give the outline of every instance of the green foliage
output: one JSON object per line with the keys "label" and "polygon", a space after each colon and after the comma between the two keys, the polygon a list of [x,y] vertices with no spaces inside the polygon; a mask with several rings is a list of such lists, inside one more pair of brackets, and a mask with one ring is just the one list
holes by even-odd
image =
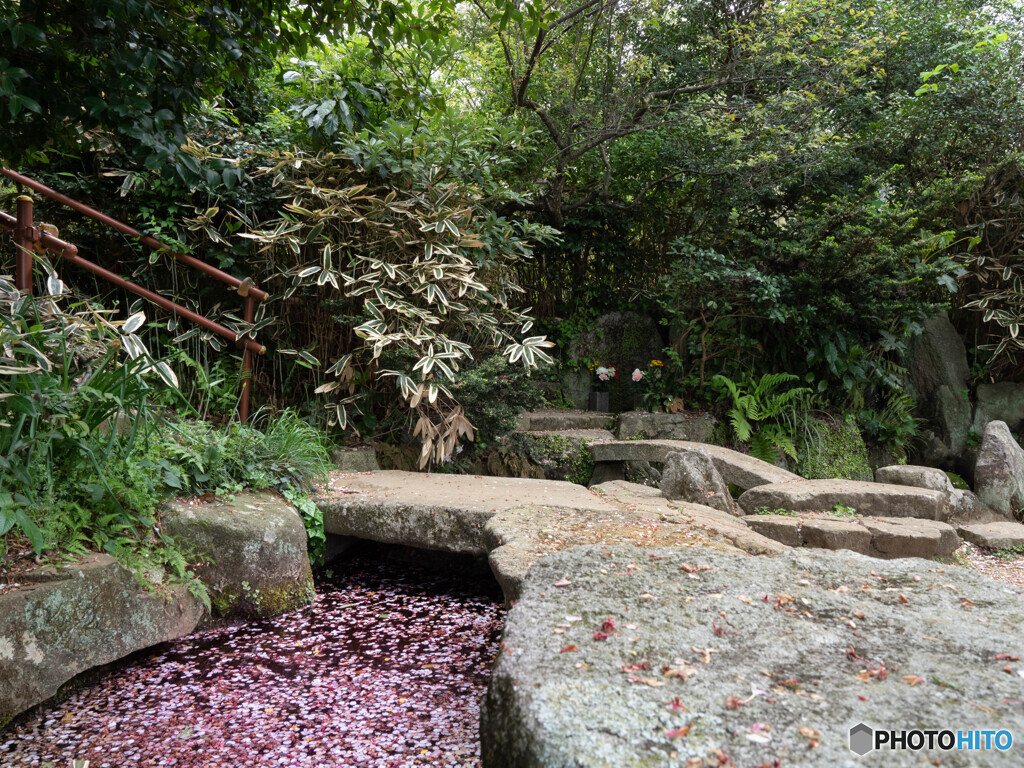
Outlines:
{"label": "green foliage", "polygon": [[302,517],[307,534],[307,543],[311,565],[315,568],[323,565],[326,551],[326,537],[322,512],[310,497],[289,487],[285,487],[282,491],[285,498],[296,507]]}
{"label": "green foliage", "polygon": [[[323,45],[322,39],[342,33],[365,33],[379,58],[392,43],[412,42],[423,45],[442,34],[455,5],[449,0],[413,4],[405,0],[370,0],[366,2],[314,2],[296,5],[285,0],[233,0],[219,4],[196,4],[172,0],[100,0],[85,5],[2,0],[0,9],[0,102],[11,118],[0,140],[0,155],[9,163],[63,149],[74,153],[101,149],[113,142],[124,146],[136,160],[150,170],[170,165],[180,178],[190,183],[204,175],[197,159],[179,151],[185,136],[185,117],[198,111],[203,102],[228,91],[233,99],[250,94],[274,53]],[[224,184],[241,181],[239,169],[225,169]]]}
{"label": "green foliage", "polygon": [[791,510],[784,508],[777,508],[773,510],[766,506],[755,508],[753,514],[758,515],[800,516],[802,514],[795,510]]}
{"label": "green foliage", "polygon": [[714,377],[711,383],[730,397],[731,403],[728,415],[736,439],[741,443],[750,442],[752,456],[772,463],[776,460],[775,449],[781,449],[793,459],[797,459],[797,453],[793,438],[777,421],[799,398],[812,391],[805,387],[791,387],[782,392],[776,391],[780,386],[798,380],[795,375],[785,373],[763,374],[757,381],[746,379],[738,384],[720,373]]}
{"label": "green foliage", "polygon": [[[81,304],[65,310],[58,295],[37,300],[21,295],[6,279],[0,278],[0,427],[0,499],[5,533],[16,525],[28,536],[39,555],[44,545],[42,521],[30,519],[60,496],[72,505],[89,505],[95,545],[111,552],[122,538],[142,540],[153,521],[151,506],[143,506],[138,516],[122,502],[123,495],[138,496],[133,479],[118,463],[149,430],[153,417],[148,397],[153,388],[146,378],[175,380],[167,364],[154,361],[135,333],[145,321],[140,312],[122,323],[113,323],[106,312]],[[64,289],[54,275],[49,283],[58,293]],[[86,480],[82,484],[67,484],[68,476]]]}
{"label": "green foliage", "polygon": [[[461,438],[473,439],[474,430],[451,389],[462,364],[473,358],[473,350],[496,350],[529,368],[551,360],[542,349],[551,345],[543,336],[528,336],[533,322],[510,304],[519,287],[512,281],[511,265],[530,256],[529,240],[550,236],[550,229],[526,223],[513,223],[495,215],[480,192],[480,183],[490,187],[488,163],[501,163],[486,146],[492,138],[480,136],[453,144],[458,137],[441,138],[430,128],[390,122],[378,134],[363,134],[343,151],[317,155],[278,153],[267,171],[281,191],[286,215],[249,235],[272,258],[273,279],[289,281],[282,298],[302,295],[304,300],[329,301],[342,310],[338,317],[354,335],[348,345],[315,350],[332,361],[325,372],[330,379],[316,389],[317,394],[335,393],[325,407],[341,429],[348,426],[350,409],[363,410],[374,393],[390,390],[392,401],[407,409],[422,444],[420,467],[450,459]],[[295,355],[300,364],[320,368],[320,360],[307,349],[279,351]]]}
{"label": "green foliage", "polygon": [[1004,561],[1016,561],[1024,558],[1024,546],[1018,545],[1013,546],[992,551],[993,556]]}
{"label": "green foliage", "polygon": [[515,431],[521,413],[540,407],[543,403],[543,396],[530,380],[528,371],[521,366],[511,365],[504,356],[495,355],[464,369],[452,387],[453,394],[464,407],[466,416],[475,426],[474,440],[469,450],[462,453],[457,463],[471,462],[497,443],[499,438]]}
{"label": "green foliage", "polygon": [[904,456],[918,434],[920,421],[913,414],[916,404],[913,398],[905,392],[892,391],[882,408],[876,411],[871,409],[861,409],[857,414],[857,421],[864,434],[877,443],[885,446]]}
{"label": "green foliage", "polygon": [[698,247],[681,238],[670,245],[669,254],[674,259],[666,274],[659,281],[657,300],[677,336],[676,345],[686,345],[690,354],[698,359],[697,385],[706,385],[709,365],[720,359],[740,359],[742,350],[756,345],[756,340],[743,335],[744,321],[755,318],[777,321],[784,320],[787,308],[779,301],[788,282],[784,277],[765,274],[754,265],[729,258],[711,249]]}

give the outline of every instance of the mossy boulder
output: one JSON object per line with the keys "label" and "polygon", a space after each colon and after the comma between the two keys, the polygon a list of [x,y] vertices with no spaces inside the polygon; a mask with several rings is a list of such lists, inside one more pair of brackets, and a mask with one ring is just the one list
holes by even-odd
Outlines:
{"label": "mossy boulder", "polygon": [[21,586],[0,591],[0,723],[55,695],[64,684],[86,670],[113,662],[136,651],[191,633],[205,613],[202,603],[187,592],[186,587],[168,588],[156,583],[144,588],[137,576],[106,555],[94,555],[81,564],[20,575]]}
{"label": "mossy boulder", "polygon": [[208,588],[216,617],[231,618],[264,618],[293,610],[311,602],[315,596],[310,565],[307,553],[307,537],[302,519],[294,507],[275,494],[267,492],[240,493],[230,500],[179,500],[165,504],[163,521],[167,530],[184,541],[192,544],[205,561],[194,570]]}
{"label": "mossy boulder", "polygon": [[824,420],[817,420],[816,439],[802,441],[798,447],[800,458],[796,470],[799,475],[809,479],[838,479],[872,481],[873,472],[864,440],[852,419],[845,421]]}

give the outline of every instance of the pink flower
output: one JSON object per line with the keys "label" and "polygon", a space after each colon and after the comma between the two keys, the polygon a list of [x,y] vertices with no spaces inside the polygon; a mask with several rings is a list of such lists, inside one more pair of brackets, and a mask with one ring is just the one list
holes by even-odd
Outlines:
{"label": "pink flower", "polygon": [[644,374],[637,367],[632,374],[631,377],[634,382],[638,382],[642,380]]}
{"label": "pink flower", "polygon": [[609,378],[607,374],[606,373],[602,373],[597,377],[602,381],[607,381]]}

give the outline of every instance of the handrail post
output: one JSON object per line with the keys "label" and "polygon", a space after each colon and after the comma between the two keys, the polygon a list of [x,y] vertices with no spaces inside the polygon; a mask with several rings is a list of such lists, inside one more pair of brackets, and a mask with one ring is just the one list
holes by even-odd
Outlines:
{"label": "handrail post", "polygon": [[15,283],[18,290],[31,294],[33,289],[32,268],[33,224],[33,199],[26,195],[20,195],[16,201],[16,223],[13,235],[16,246],[16,270]]}
{"label": "handrail post", "polygon": [[[251,384],[252,353],[247,345],[243,352],[241,379],[241,388],[239,410],[240,420],[243,424],[248,421]],[[244,319],[246,323],[252,324],[254,320],[254,297],[247,292],[245,296],[244,311]]]}

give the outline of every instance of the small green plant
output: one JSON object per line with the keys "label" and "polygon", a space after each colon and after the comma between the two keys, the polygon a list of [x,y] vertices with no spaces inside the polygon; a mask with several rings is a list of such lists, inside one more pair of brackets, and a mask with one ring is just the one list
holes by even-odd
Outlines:
{"label": "small green plant", "polygon": [[1024,558],[1024,545],[1014,545],[1014,546],[998,549],[993,551],[992,554],[997,558],[1004,561],[1014,561]]}
{"label": "small green plant", "polygon": [[830,512],[832,515],[847,517],[857,517],[857,511],[855,508],[842,505],[837,503],[833,507]]}
{"label": "small green plant", "polygon": [[755,508],[754,513],[756,515],[768,515],[791,516],[799,516],[801,512],[784,508],[777,508],[773,510],[766,506]]}
{"label": "small green plant", "polygon": [[982,434],[972,430],[967,433],[965,444],[971,448],[977,448],[981,446],[983,438]]}
{"label": "small green plant", "polygon": [[796,375],[785,373],[763,374],[756,382],[747,378],[738,384],[722,374],[715,375],[712,384],[727,393],[733,404],[727,413],[736,438],[741,443],[750,442],[752,456],[771,463],[776,459],[775,450],[780,449],[795,460],[797,453],[793,438],[782,425],[771,420],[778,419],[792,405],[793,401],[812,391],[806,387],[792,387],[784,391],[777,391],[780,386],[798,379]]}

